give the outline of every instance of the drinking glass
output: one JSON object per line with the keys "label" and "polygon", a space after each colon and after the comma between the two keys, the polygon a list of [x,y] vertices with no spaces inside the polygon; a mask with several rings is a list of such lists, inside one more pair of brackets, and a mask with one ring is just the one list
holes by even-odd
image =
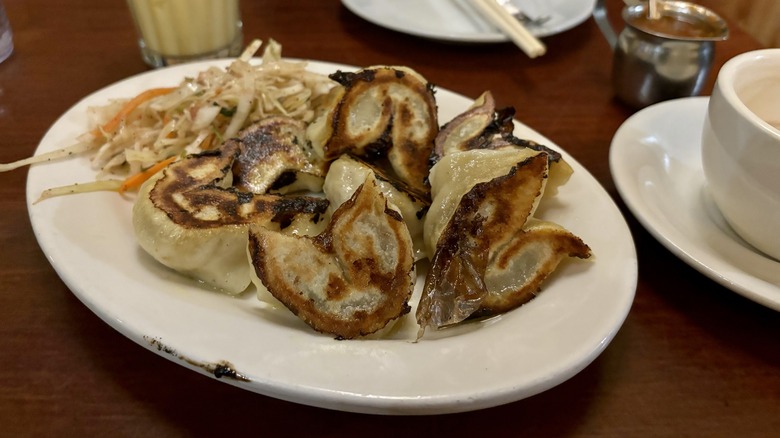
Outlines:
{"label": "drinking glass", "polygon": [[127,0],[139,37],[139,45],[144,61],[153,68],[199,60],[238,56],[241,52],[243,43],[242,26],[238,0]]}

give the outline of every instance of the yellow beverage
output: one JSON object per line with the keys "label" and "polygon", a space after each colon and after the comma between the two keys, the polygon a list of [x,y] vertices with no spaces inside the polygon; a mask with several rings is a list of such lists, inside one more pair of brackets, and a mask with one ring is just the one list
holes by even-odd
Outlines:
{"label": "yellow beverage", "polygon": [[239,0],[127,0],[141,39],[142,49],[149,50],[164,58],[186,58],[209,57],[221,51],[225,52],[220,56],[235,55],[229,48],[236,46],[240,49],[241,28]]}

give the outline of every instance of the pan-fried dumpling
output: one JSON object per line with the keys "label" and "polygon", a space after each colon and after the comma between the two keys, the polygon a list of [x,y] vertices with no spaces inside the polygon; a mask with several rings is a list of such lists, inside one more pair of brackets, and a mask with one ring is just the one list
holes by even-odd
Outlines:
{"label": "pan-fried dumpling", "polygon": [[530,140],[517,138],[513,134],[515,127],[513,117],[515,113],[514,108],[496,109],[494,98],[490,92],[486,91],[478,98],[470,108],[444,125],[437,135],[434,142],[435,146],[430,160],[433,165],[446,155],[476,149],[529,149],[547,153],[549,164],[548,180],[545,191],[548,196],[555,195],[558,187],[563,185],[571,175],[573,170],[558,152]]}
{"label": "pan-fried dumpling", "polygon": [[329,162],[347,153],[359,156],[373,163],[389,162],[387,170],[394,172],[396,176],[418,191],[427,193],[426,178],[428,171],[428,160],[433,149],[433,141],[438,131],[437,109],[432,87],[421,75],[408,67],[379,66],[366,68],[353,73],[339,72],[330,76],[342,85],[331,92],[331,108],[309,126],[307,133],[315,153],[324,160]]}
{"label": "pan-fried dumpling", "polygon": [[315,237],[287,235],[261,226],[253,226],[250,230],[249,251],[261,294],[266,290],[315,330],[345,339],[353,338],[374,333],[410,310],[408,301],[412,293],[415,276],[411,237],[399,213],[390,207],[371,173],[364,182],[334,213],[325,231]]}
{"label": "pan-fried dumpling", "polygon": [[445,155],[477,148],[474,143],[483,143],[480,138],[494,121],[496,112],[495,101],[491,93],[487,90],[474,102],[468,110],[448,122],[441,128],[434,141],[434,149],[431,161],[435,164]]}
{"label": "pan-fried dumpling", "polygon": [[433,201],[425,222],[425,241],[432,253],[432,262],[416,314],[421,336],[427,326],[437,328],[457,323],[473,316],[489,315],[519,306],[533,297],[542,281],[553,271],[565,256],[588,258],[591,250],[578,238],[561,227],[554,224],[530,221],[544,190],[549,161],[546,152],[527,149],[508,148],[495,150],[477,149],[445,155],[431,170]]}
{"label": "pan-fried dumpling", "polygon": [[557,267],[565,257],[574,257],[584,259],[590,257],[591,250],[581,239],[557,224],[530,218],[521,232],[515,234],[511,240],[495,251],[486,270],[485,283],[487,291],[479,309],[473,316],[488,316],[509,311],[529,301],[537,295],[543,282]]}
{"label": "pan-fried dumpling", "polygon": [[227,141],[238,143],[240,151],[233,164],[233,184],[238,190],[261,194],[270,192],[289,193],[300,191],[315,192],[320,191],[324,180],[325,166],[307,153],[306,142],[306,129],[304,123],[289,117],[275,116],[264,119],[242,131],[238,137]]}
{"label": "pan-fried dumpling", "polygon": [[431,262],[416,315],[421,335],[427,326],[440,327],[461,322],[478,310],[488,292],[485,279],[493,253],[511,239],[523,227],[543,189],[548,161],[544,153],[535,153],[524,158],[504,152],[487,150],[474,150],[446,156],[433,167],[431,174],[433,201],[425,222],[425,243],[433,246]]}
{"label": "pan-fried dumpling", "polygon": [[423,228],[424,218],[430,204],[424,195],[417,193],[406,184],[385,174],[379,169],[356,157],[343,155],[332,163],[324,183],[323,189],[327,198],[330,202],[329,211],[334,211],[343,203],[350,199],[359,186],[363,184],[369,174],[373,174],[382,193],[390,205],[399,211],[406,224],[414,244],[415,252],[415,259],[425,258],[423,235]]}
{"label": "pan-fried dumpling", "polygon": [[[535,210],[546,182],[547,162],[546,154],[530,149],[515,148],[511,149],[495,150],[478,149],[447,155],[438,162],[431,170],[430,177],[433,201],[424,222],[424,236],[429,257],[433,258],[440,235],[449,222],[465,194],[472,190],[475,185],[488,182],[515,173],[512,186],[504,191],[495,190],[495,196],[503,196],[501,205],[490,206],[490,212],[485,212],[487,219],[493,222],[506,221],[502,226],[496,225],[496,232],[510,233],[522,227],[526,220]],[[540,158],[533,160],[533,172],[527,166],[522,174],[517,175],[518,165],[535,156]],[[530,184],[523,184],[527,180],[532,180]]]}
{"label": "pan-fried dumpling", "polygon": [[232,186],[232,167],[240,153],[239,142],[228,142],[221,149],[188,157],[170,165],[143,185],[133,208],[133,227],[140,246],[162,264],[230,294],[241,293],[250,283],[250,266],[246,257],[247,231],[250,224],[259,223],[280,229],[299,221],[317,221],[327,210],[327,200],[310,197],[287,198],[275,195],[264,195],[238,190]]}

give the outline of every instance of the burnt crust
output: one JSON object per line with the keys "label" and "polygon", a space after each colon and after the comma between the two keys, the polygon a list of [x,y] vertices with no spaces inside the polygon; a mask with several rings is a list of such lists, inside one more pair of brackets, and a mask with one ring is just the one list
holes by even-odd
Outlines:
{"label": "burnt crust", "polygon": [[275,195],[250,193],[234,186],[223,187],[225,180],[241,153],[243,144],[237,140],[227,141],[220,149],[193,155],[173,163],[163,170],[162,175],[155,183],[149,194],[149,198],[155,207],[164,212],[172,222],[186,229],[205,229],[233,225],[241,225],[258,222],[275,222],[283,225],[290,222],[291,218],[298,214],[320,215],[326,211],[328,204],[326,199],[306,196],[296,197],[284,197]]}
{"label": "burnt crust", "polygon": [[[411,239],[400,215],[388,207],[375,182],[369,179],[372,185],[368,191],[365,183],[356,190],[352,197],[336,210],[325,231],[314,237],[300,237],[284,236],[256,226],[249,229],[249,252],[256,273],[271,294],[302,320],[317,331],[334,335],[339,339],[349,339],[370,334],[384,327],[388,322],[410,312],[408,301],[413,290],[413,260]],[[386,249],[393,252],[396,262],[392,268],[382,267],[381,254],[368,254],[364,251],[376,243],[371,241],[379,237],[372,235],[362,235],[354,222],[365,221],[370,214],[379,234],[391,234],[395,247]],[[280,256],[275,246],[285,241],[279,239],[295,239],[301,249],[288,256]],[[308,271],[317,270],[319,265],[328,276],[324,284],[313,284],[305,280]],[[351,303],[355,299],[365,304],[358,309],[353,309]],[[377,210],[379,201],[384,206]],[[282,261],[276,257],[286,257]]]}
{"label": "burnt crust", "polygon": [[[418,76],[393,67],[376,67],[352,73],[338,72],[330,76],[345,87],[342,97],[335,104],[330,121],[332,134],[323,147],[325,161],[331,161],[346,153],[356,154],[372,162],[389,161],[388,165],[381,165],[387,169],[392,169],[398,177],[420,192],[427,192],[428,159],[433,149],[433,140],[438,132],[437,109],[432,86]],[[350,132],[348,122],[359,101],[370,94],[376,99],[381,110],[376,127],[369,132]],[[413,95],[416,103],[421,103],[426,107],[422,121],[412,109],[409,95]],[[425,133],[418,135],[422,138],[412,138],[408,131],[417,130],[423,125]],[[400,96],[395,93],[401,87],[407,95]]]}

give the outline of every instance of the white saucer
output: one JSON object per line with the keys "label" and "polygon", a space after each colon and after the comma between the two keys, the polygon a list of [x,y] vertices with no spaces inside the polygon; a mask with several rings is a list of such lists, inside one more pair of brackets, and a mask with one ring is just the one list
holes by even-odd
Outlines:
{"label": "white saucer", "polygon": [[725,221],[707,192],[700,159],[700,138],[708,101],[707,96],[668,101],[648,107],[629,118],[617,131],[612,141],[610,153],[610,167],[617,189],[629,208],[648,231],[672,252],[688,264],[724,286],[756,302],[773,309],[780,310],[780,263],[755,249],[738,237]]}
{"label": "white saucer", "polygon": [[[342,0],[343,5],[358,16],[377,25],[400,32],[431,39],[454,42],[477,43],[492,43],[508,41],[507,37],[486,21],[469,5],[467,0]],[[549,20],[538,26],[530,27],[529,31],[538,37],[545,37],[571,29],[589,18],[593,10],[595,0],[514,0],[515,4],[531,17],[550,16]]]}

